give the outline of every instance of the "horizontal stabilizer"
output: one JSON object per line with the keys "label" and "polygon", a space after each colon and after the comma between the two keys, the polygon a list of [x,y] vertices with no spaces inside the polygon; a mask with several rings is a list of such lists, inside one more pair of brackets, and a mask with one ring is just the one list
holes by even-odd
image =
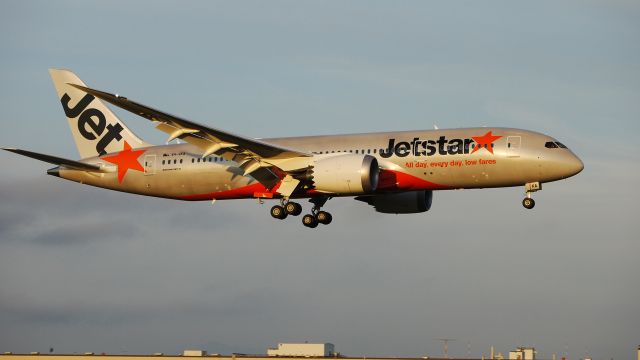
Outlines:
{"label": "horizontal stabilizer", "polygon": [[93,172],[107,172],[105,169],[97,165],[89,164],[73,160],[66,159],[49,155],[37,153],[29,151],[19,149],[11,148],[1,148],[4,150],[8,151],[32,158],[59,166],[63,166],[71,169],[88,171]]}

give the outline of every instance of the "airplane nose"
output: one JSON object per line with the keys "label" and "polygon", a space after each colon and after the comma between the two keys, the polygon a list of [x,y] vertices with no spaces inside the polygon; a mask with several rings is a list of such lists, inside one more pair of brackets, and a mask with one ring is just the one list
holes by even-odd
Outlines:
{"label": "airplane nose", "polygon": [[567,177],[575,175],[581,172],[584,168],[584,164],[581,160],[580,158],[573,154],[571,154],[571,156],[567,161],[565,166],[567,170],[568,174]]}

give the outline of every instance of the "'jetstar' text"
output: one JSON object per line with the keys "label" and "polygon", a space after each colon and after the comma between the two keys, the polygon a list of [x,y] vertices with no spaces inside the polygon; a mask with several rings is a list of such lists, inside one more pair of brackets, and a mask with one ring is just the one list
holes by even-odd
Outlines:
{"label": "'jetstar' text", "polygon": [[436,154],[443,155],[469,154],[470,150],[470,146],[474,143],[474,139],[448,139],[444,136],[440,136],[438,140],[421,140],[416,137],[410,142],[404,141],[396,142],[395,138],[389,139],[388,148],[380,151],[380,156],[387,159],[393,155],[400,157],[405,157],[409,155],[418,156],[432,156]]}

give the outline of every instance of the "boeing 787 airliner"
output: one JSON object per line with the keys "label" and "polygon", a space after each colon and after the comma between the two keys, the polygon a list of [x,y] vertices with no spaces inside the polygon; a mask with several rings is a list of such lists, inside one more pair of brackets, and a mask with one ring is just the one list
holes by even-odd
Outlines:
{"label": "boeing 787 airliner", "polygon": [[[302,217],[302,224],[311,228],[332,222],[331,213],[321,210],[329,198],[349,196],[373,206],[377,212],[397,214],[426,212],[431,208],[433,190],[485,188],[524,186],[526,195],[521,204],[529,210],[536,205],[530,194],[541,189],[541,183],[565,179],[583,170],[583,162],[564,145],[552,137],[532,131],[508,128],[475,128],[387,132],[340,135],[256,139],[238,135],[181,118],[141,104],[125,97],[89,88],[71,71],[51,68],[50,73],[82,160],[71,160],[19,149],[4,148],[9,151],[54,164],[48,174],[88,185],[136,194],[182,200],[218,200],[251,198],[280,200],[271,209],[271,216],[277,219],[300,215],[303,207],[295,199],[308,199],[312,205],[310,212]],[[139,138],[105,106],[106,102],[152,121],[158,129],[170,135],[166,145],[152,145]],[[184,143],[168,144],[178,138]]]}

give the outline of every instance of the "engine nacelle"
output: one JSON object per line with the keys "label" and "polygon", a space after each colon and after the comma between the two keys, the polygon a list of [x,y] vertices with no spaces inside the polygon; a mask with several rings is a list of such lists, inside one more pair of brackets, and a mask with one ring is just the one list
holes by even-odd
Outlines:
{"label": "engine nacelle", "polygon": [[377,195],[356,197],[355,199],[365,202],[375,207],[376,212],[398,214],[419,213],[428,211],[431,207],[433,194],[431,190],[420,190],[418,191],[413,191],[398,193],[381,194]]}
{"label": "engine nacelle", "polygon": [[378,163],[375,157],[368,155],[344,154],[315,161],[312,170],[311,176],[316,190],[322,192],[340,194],[362,194],[369,193],[377,189],[379,176],[379,168]]}

